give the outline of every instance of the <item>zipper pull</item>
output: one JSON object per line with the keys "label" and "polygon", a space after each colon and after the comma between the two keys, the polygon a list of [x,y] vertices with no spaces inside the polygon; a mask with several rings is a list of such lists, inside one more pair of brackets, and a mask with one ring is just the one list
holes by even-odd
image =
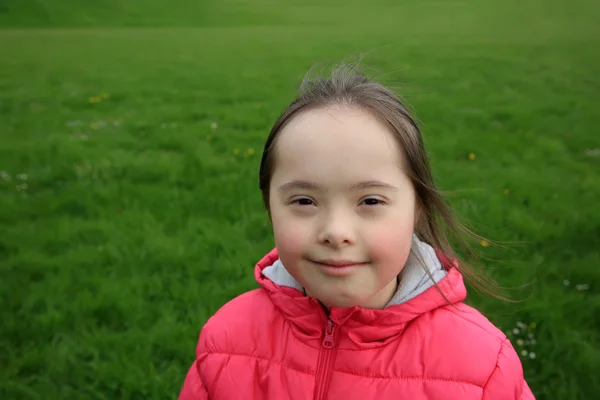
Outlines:
{"label": "zipper pull", "polygon": [[333,348],[334,344],[334,335],[333,337],[335,326],[332,320],[328,319],[326,324],[325,327],[325,333],[322,345],[324,346],[322,347],[329,349]]}

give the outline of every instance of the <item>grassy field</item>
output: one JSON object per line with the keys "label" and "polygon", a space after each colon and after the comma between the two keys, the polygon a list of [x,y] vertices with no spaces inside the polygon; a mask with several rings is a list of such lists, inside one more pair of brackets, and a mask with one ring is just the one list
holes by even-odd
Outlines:
{"label": "grassy field", "polygon": [[526,288],[510,292],[523,302],[509,305],[471,292],[471,302],[511,336],[522,357],[528,382],[539,399],[597,399],[600,395],[600,181],[600,26],[600,3],[592,1],[371,1],[294,1],[285,2],[203,1],[146,2],[143,9],[123,0],[101,1],[1,0],[0,5],[0,193],[0,399],[175,399],[193,358],[199,329],[209,316],[228,299],[254,287],[253,264],[273,245],[267,218],[261,205],[257,174],[262,145],[273,121],[289,102],[306,70],[315,63],[334,63],[356,52],[370,52],[365,62],[384,82],[392,84],[412,104],[421,123],[437,180],[462,220],[482,235],[509,244],[504,248],[478,246],[487,269],[505,286]]}

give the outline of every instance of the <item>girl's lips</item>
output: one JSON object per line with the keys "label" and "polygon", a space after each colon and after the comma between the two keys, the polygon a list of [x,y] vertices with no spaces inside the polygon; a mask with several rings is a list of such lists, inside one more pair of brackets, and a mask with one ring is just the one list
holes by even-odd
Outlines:
{"label": "girl's lips", "polygon": [[361,262],[346,260],[339,260],[325,259],[327,260],[315,261],[315,262],[321,265],[329,267],[335,267],[342,268],[346,267],[357,266],[366,264],[365,262]]}
{"label": "girl's lips", "polygon": [[320,267],[320,268],[324,274],[329,276],[340,277],[352,275],[356,270],[363,266],[367,265],[367,263],[361,262],[351,262],[353,261],[343,263],[339,262],[331,264],[331,260],[327,260],[327,263],[323,262],[319,262],[313,261],[313,263]]}

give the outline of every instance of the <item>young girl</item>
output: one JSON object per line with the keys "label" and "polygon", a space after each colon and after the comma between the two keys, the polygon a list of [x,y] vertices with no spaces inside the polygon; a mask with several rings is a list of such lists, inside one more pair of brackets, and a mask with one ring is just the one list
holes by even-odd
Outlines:
{"label": "young girl", "polygon": [[260,190],[273,227],[275,248],[257,263],[254,274],[260,288],[239,296],[222,307],[201,329],[195,360],[185,380],[179,400],[280,399],[373,399],[516,400],[535,399],[524,379],[520,358],[505,335],[476,310],[464,304],[466,293],[463,277],[482,287],[488,281],[457,260],[439,226],[440,216],[449,228],[456,228],[448,207],[435,188],[419,128],[397,96],[390,89],[366,79],[351,67],[338,67],[329,78],[305,81],[298,97],[277,120],[267,140],[260,168]]}

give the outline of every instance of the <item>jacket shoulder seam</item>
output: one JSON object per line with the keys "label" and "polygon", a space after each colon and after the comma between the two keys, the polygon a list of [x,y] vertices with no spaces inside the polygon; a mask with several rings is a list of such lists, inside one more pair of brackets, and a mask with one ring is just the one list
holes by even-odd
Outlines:
{"label": "jacket shoulder seam", "polygon": [[483,387],[485,389],[492,377],[496,371],[499,367],[500,354],[501,354],[504,347],[505,340],[504,339],[501,343],[501,346],[496,357],[496,361],[494,369],[492,371],[488,377]]}
{"label": "jacket shoulder seam", "polygon": [[[475,326],[482,330],[495,340],[502,345],[505,339],[503,336],[496,334],[488,329],[482,326],[476,322],[470,319],[466,318],[459,313],[452,310],[448,308],[444,307],[445,308],[439,309],[448,312],[456,316],[462,320],[465,321],[471,325]],[[502,333],[502,331],[497,328],[500,333]]]}

